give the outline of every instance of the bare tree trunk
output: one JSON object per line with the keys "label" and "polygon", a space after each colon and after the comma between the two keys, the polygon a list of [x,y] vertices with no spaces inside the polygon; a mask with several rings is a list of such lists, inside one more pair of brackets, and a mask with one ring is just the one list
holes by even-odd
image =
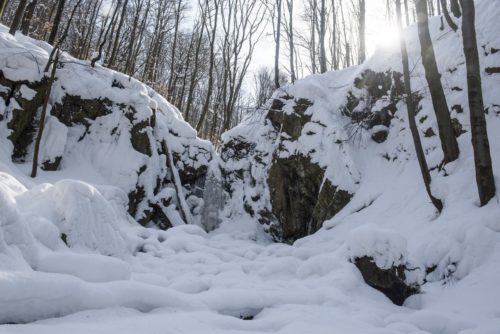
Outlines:
{"label": "bare tree trunk", "polygon": [[53,45],[56,39],[63,12],[66,0],[58,0],[58,5],[51,32],[49,36],[48,43],[52,45]]}
{"label": "bare tree trunk", "polygon": [[[39,152],[40,148],[41,141],[45,125],[45,121],[48,105],[49,100],[53,83],[54,83],[57,66],[59,58],[59,50],[57,49],[55,53],[55,57],[53,61],[52,69],[48,84],[48,88],[45,96],[40,118],[38,131],[37,136],[35,141],[34,154],[33,158],[31,176],[32,178],[36,177],[37,173]],[[49,58],[48,62],[50,63],[51,59]]]}
{"label": "bare tree trunk", "polygon": [[332,57],[332,64],[333,70],[338,70],[338,53],[337,32],[337,16],[335,0],[331,0],[332,16],[332,49],[331,53]]}
{"label": "bare tree trunk", "polygon": [[37,2],[37,0],[32,0],[30,4],[26,7],[25,13],[23,18],[21,26],[21,30],[22,34],[27,35],[28,35],[30,26],[31,20],[33,16],[34,12]]}
{"label": "bare tree trunk", "polygon": [[468,96],[469,102],[472,143],[474,151],[474,158],[476,173],[476,179],[481,206],[487,204],[490,199],[494,197],[496,191],[489,145],[482,92],[481,73],[477,45],[477,41],[475,27],[475,9],[473,0],[460,0],[463,14],[462,27],[462,31],[467,73]]}
{"label": "bare tree trunk", "polygon": [[457,31],[458,29],[458,27],[454,22],[450,16],[447,6],[446,0],[440,0],[443,13],[443,15],[448,24],[453,31]]}
{"label": "bare tree trunk", "polygon": [[293,84],[294,83],[296,79],[295,66],[295,60],[294,62],[295,52],[294,39],[294,35],[293,28],[294,30],[293,21],[293,1],[295,0],[287,0],[287,3],[289,15],[289,28],[288,26],[289,34],[288,38],[290,55],[289,61],[290,63],[290,80]]}
{"label": "bare tree trunk", "polygon": [[133,74],[133,69],[129,68],[131,67],[131,62],[134,49],[134,43],[136,42],[135,37],[136,39],[136,32],[139,24],[139,20],[140,12],[141,12],[144,1],[141,0],[137,5],[137,7],[135,11],[134,19],[130,36],[127,55],[124,72],[131,75]]}
{"label": "bare tree trunk", "polygon": [[118,43],[125,17],[128,3],[128,0],[125,0],[123,6],[121,15],[119,23],[116,31],[116,35],[111,53],[108,64],[109,67],[113,67],[116,56],[116,54],[118,47]]}
{"label": "bare tree trunk", "polygon": [[459,2],[459,0],[450,0],[450,7],[451,11],[456,18],[460,18],[461,16],[461,12]]}
{"label": "bare tree trunk", "polygon": [[21,22],[24,12],[26,6],[27,0],[20,0],[19,4],[14,16],[12,23],[10,27],[9,32],[11,35],[15,35],[15,33],[17,29]]}
{"label": "bare tree trunk", "polygon": [[9,0],[0,0],[0,19],[2,18],[5,8]]}
{"label": "bare tree trunk", "polygon": [[274,75],[274,79],[275,87],[277,90],[280,86],[280,82],[279,63],[280,50],[281,30],[281,18],[282,0],[276,0],[276,7],[277,5],[276,12],[276,20],[277,20],[275,36],[275,54]]}
{"label": "bare tree trunk", "polygon": [[[443,205],[441,201],[433,196],[430,188],[431,182],[431,177],[425,157],[421,142],[420,136],[415,119],[416,107],[411,88],[410,73],[406,42],[402,33],[400,39],[400,44],[403,67],[404,80],[407,108],[409,124],[417,157],[418,162],[426,190],[431,201],[438,211],[441,212],[443,208]],[[396,8],[398,27],[401,33],[402,31],[402,22],[401,5],[400,0],[396,0]]]}
{"label": "bare tree trunk", "polygon": [[320,72],[324,74],[327,70],[326,48],[325,48],[326,26],[326,5],[325,0],[321,0],[320,15],[319,37],[320,51]]}
{"label": "bare tree trunk", "polygon": [[312,19],[311,26],[311,39],[310,52],[311,64],[312,74],[316,74],[317,70],[317,65],[316,61],[317,55],[316,36],[317,24],[318,26],[317,19],[317,0],[313,0],[312,16],[311,21]]}
{"label": "bare tree trunk", "polygon": [[84,38],[83,44],[81,50],[79,54],[79,58],[84,59],[88,58],[87,57],[95,27],[96,27],[96,23],[98,14],[102,4],[102,0],[98,0],[94,5],[92,12],[90,23],[90,29],[88,29],[86,34]]}
{"label": "bare tree trunk", "polygon": [[171,56],[170,71],[168,84],[167,88],[167,92],[168,98],[171,98],[172,96],[173,91],[172,82],[174,76],[175,62],[175,58],[177,43],[178,33],[181,14],[181,10],[182,0],[178,0],[178,4],[175,15],[175,25],[174,30],[173,43],[171,52]]}
{"label": "bare tree trunk", "polygon": [[113,17],[110,24],[111,28],[109,35],[108,33],[109,38],[109,42],[107,43],[106,52],[105,50],[104,56],[103,63],[107,64],[109,62],[109,58],[111,54],[111,50],[113,43],[115,35],[115,30],[119,16],[119,10],[121,7],[121,0],[117,3],[117,5],[115,11],[116,13],[117,11],[117,15],[113,15]]}
{"label": "bare tree trunk", "polygon": [[358,30],[359,36],[359,51],[358,64],[362,64],[365,61],[366,57],[366,44],[365,29],[366,15],[366,11],[365,0],[359,0],[359,32]]}
{"label": "bare tree trunk", "polygon": [[[186,122],[189,122],[190,114],[191,109],[193,101],[194,91],[198,77],[199,59],[200,52],[202,40],[203,40],[204,26],[203,22],[200,22],[200,30],[195,49],[194,62],[194,68],[191,74],[190,84],[189,87],[188,96],[186,104],[185,117]],[[202,21],[204,21],[205,18],[203,16]]]}
{"label": "bare tree trunk", "polygon": [[[212,32],[210,42],[210,56],[209,63],[208,82],[207,93],[204,102],[201,114],[197,124],[196,129],[199,133],[203,125],[206,116],[208,112],[213,91],[214,79],[215,55],[215,50],[216,34],[218,22],[219,6],[219,0],[214,0],[215,9],[214,16],[208,16],[212,19],[213,17],[213,26],[211,25]],[[207,6],[209,0],[206,0]]]}
{"label": "bare tree trunk", "polygon": [[144,16],[141,23],[139,32],[139,36],[131,62],[130,67],[130,71],[131,75],[135,74],[136,70],[136,62],[138,58],[142,43],[145,33],[147,21],[147,18],[151,4],[151,0],[148,0]]}
{"label": "bare tree trunk", "polygon": [[[172,175],[174,186],[176,191],[177,201],[179,205],[179,210],[181,214],[183,221],[187,224],[192,224],[192,220],[191,213],[188,206],[184,196],[184,192],[182,188],[182,185],[178,171],[174,162],[173,155],[170,148],[168,143],[168,139],[163,141],[163,148],[165,152],[167,157],[167,161]],[[170,137],[170,133],[168,136]]]}
{"label": "bare tree trunk", "polygon": [[454,133],[448,108],[441,81],[441,76],[438,70],[433,46],[429,30],[427,10],[427,0],[417,0],[416,2],[418,27],[421,50],[422,61],[425,71],[425,76],[428,84],[437,121],[439,130],[439,135],[444,155],[444,163],[448,163],[457,159],[459,155],[459,148]]}
{"label": "bare tree trunk", "polygon": [[97,56],[92,59],[91,62],[91,66],[94,67],[96,62],[100,60],[102,57],[102,50],[107,40],[107,37],[112,26],[120,6],[120,0],[118,0],[117,6],[116,7],[113,13],[110,24],[107,26],[104,35],[103,39],[99,45],[98,52]]}
{"label": "bare tree trunk", "polygon": [[409,11],[408,0],[404,0],[405,16],[406,25],[407,27],[410,23],[409,16]]}

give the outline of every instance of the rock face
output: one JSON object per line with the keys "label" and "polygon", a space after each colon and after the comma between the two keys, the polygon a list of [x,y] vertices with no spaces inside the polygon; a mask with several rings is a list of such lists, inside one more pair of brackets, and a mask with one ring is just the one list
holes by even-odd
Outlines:
{"label": "rock face", "polygon": [[[242,125],[225,134],[221,157],[224,162],[224,172],[226,187],[231,196],[232,215],[247,214],[257,219],[274,240],[291,243],[320,229],[324,221],[333,217],[349,203],[356,190],[360,175],[351,155],[353,145],[367,137],[374,143],[382,143],[388,138],[390,126],[403,95],[403,87],[400,74],[394,71],[376,72],[368,70],[356,74],[352,69],[339,73],[325,74],[325,85],[321,85],[321,77],[316,77],[310,82],[302,80],[277,92],[259,114],[251,117]],[[333,81],[344,85],[329,98],[325,97],[333,91],[328,87]],[[341,76],[337,81],[329,76]],[[325,100],[332,100],[331,104],[324,104]]]}
{"label": "rock face", "polygon": [[[210,142],[198,139],[194,130],[182,120],[179,112],[151,89],[139,82],[105,69],[83,69],[77,64],[61,64],[57,71],[57,78],[52,89],[41,147],[39,165],[43,170],[56,171],[75,161],[82,161],[129,195],[128,212],[143,225],[154,224],[161,228],[168,228],[182,222],[183,213],[179,209],[181,200],[186,202],[194,223],[200,223],[203,206],[203,190],[210,162],[216,156]],[[0,109],[0,125],[7,133],[12,144],[12,161],[22,163],[31,161],[34,138],[38,130],[39,114],[48,88],[47,79],[35,72],[26,71],[26,78],[11,77],[0,67],[0,101],[5,107]],[[25,68],[33,59],[27,58],[26,63],[18,62]],[[172,155],[172,164],[167,158],[168,149]],[[176,185],[176,176],[181,186],[178,192]],[[38,63],[45,62],[42,56]]]}
{"label": "rock face", "polygon": [[[261,136],[269,145],[260,140],[254,143],[244,136],[232,136],[225,143],[222,150],[222,158],[225,163],[225,177],[227,188],[233,199],[242,198],[244,211],[251,216],[257,218],[274,240],[292,243],[297,239],[316,232],[321,226],[324,220],[331,218],[349,202],[352,194],[335,186],[325,175],[326,168],[314,161],[310,154],[302,152],[290,152],[288,147],[298,140],[304,133],[304,128],[311,127],[306,135],[315,135],[314,128],[323,126],[311,121],[311,115],[306,113],[312,102],[305,99],[293,99],[290,95],[270,101],[270,107],[264,119]],[[289,106],[294,113],[287,113],[283,110]],[[246,190],[242,193],[237,190],[241,188]]]}
{"label": "rock face", "polygon": [[416,285],[411,285],[406,282],[406,276],[405,272],[409,269],[404,265],[393,266],[387,269],[379,268],[372,257],[364,256],[355,259],[354,263],[361,273],[364,279],[367,284],[383,293],[396,305],[402,305],[407,298],[419,292],[419,287]]}

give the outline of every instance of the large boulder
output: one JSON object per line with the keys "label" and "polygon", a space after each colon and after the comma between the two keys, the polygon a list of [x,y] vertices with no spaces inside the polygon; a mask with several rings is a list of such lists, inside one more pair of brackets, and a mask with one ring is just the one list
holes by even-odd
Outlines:
{"label": "large boulder", "polygon": [[408,269],[405,264],[394,265],[388,268],[380,268],[376,263],[372,257],[366,256],[355,258],[354,263],[361,273],[366,283],[375,289],[378,290],[388,297],[394,304],[401,306],[407,298],[419,292],[419,287],[415,284],[408,284],[406,281],[406,273]]}

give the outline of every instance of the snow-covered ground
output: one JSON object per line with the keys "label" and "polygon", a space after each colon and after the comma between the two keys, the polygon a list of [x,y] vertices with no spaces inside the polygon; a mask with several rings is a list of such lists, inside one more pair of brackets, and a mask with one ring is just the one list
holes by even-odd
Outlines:
{"label": "snow-covered ground", "polygon": [[[351,154],[360,177],[352,201],[320,231],[291,245],[271,243],[256,222],[245,216],[237,220],[227,220],[215,231],[207,233],[196,225],[177,226],[166,231],[141,227],[127,214],[127,194],[104,173],[71,159],[58,172],[44,172],[34,181],[27,176],[29,164],[13,164],[10,158],[12,147],[5,134],[0,132],[0,324],[0,333],[325,333],[499,334],[500,329],[500,205],[497,196],[486,207],[478,208],[470,134],[466,132],[458,138],[461,152],[459,160],[446,166],[446,173],[433,171],[434,190],[445,203],[443,214],[437,216],[426,195],[407,133],[405,113],[399,111],[386,143],[380,145],[372,143]],[[410,297],[402,307],[396,306],[380,292],[368,286],[351,259],[370,254],[381,268],[404,261],[412,266],[411,279],[422,283],[422,293]],[[500,10],[493,0],[478,1],[478,37],[487,48],[500,48]],[[462,62],[460,34],[435,29],[436,47],[440,68],[448,69]],[[361,68],[306,79],[298,83],[295,94],[309,94],[319,101],[325,92],[323,106],[329,106],[328,82],[351,79]],[[491,108],[487,118],[495,175],[500,176],[500,117]],[[380,50],[363,66],[376,70],[399,67],[397,53]],[[484,75],[486,105],[500,104],[498,76]],[[446,89],[465,86],[462,63],[455,71],[443,74]],[[431,167],[440,161],[437,137],[423,139]],[[419,60],[415,27],[409,29],[411,54]],[[500,66],[499,53],[482,57],[483,66]],[[465,102],[466,90],[448,95],[449,105]],[[423,89],[422,77],[415,73],[414,78],[415,89]],[[466,112],[456,116],[468,131]],[[395,162],[382,157],[387,154],[401,157]],[[432,115],[424,101],[422,115]],[[427,274],[425,270],[432,267],[436,270]]]}

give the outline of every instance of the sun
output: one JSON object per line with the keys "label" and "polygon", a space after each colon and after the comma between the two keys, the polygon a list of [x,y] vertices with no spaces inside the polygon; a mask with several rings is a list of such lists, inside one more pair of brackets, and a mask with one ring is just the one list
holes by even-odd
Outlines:
{"label": "sun", "polygon": [[392,27],[385,24],[381,24],[380,26],[374,28],[372,32],[373,36],[372,43],[371,47],[373,51],[376,49],[390,50],[394,50],[398,48],[399,44],[400,37],[400,33],[396,27]]}

